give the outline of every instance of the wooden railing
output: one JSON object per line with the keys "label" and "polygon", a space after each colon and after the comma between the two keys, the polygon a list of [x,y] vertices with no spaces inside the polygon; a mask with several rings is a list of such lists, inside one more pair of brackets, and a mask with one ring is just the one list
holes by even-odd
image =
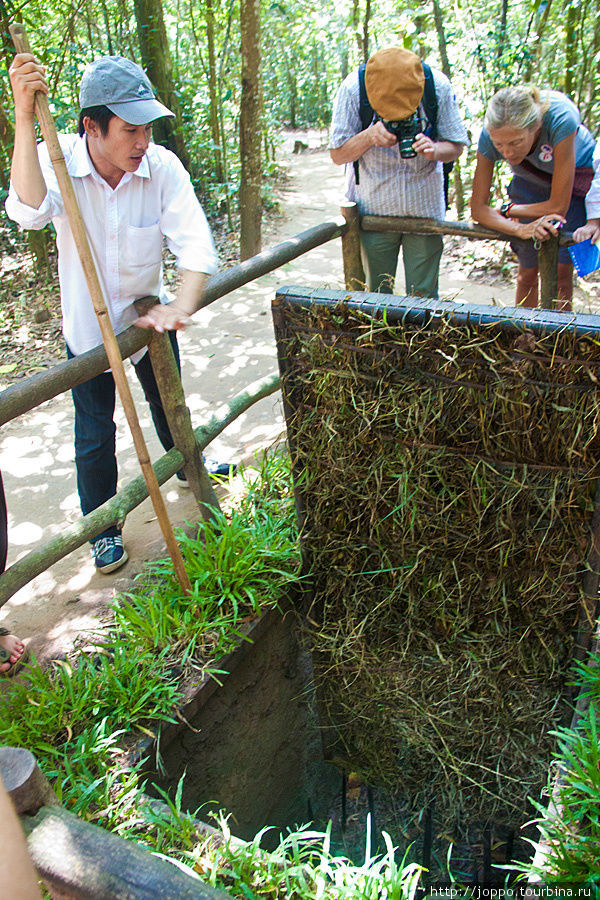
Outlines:
{"label": "wooden railing", "polygon": [[[355,202],[342,205],[341,212],[348,226],[342,239],[344,264],[345,282],[347,288],[353,290],[364,290],[365,276],[361,258],[359,236],[360,230],[375,232],[402,232],[407,233],[453,235],[476,240],[498,240],[506,242],[511,239],[509,235],[469,222],[461,222],[412,217],[399,217],[364,215],[360,216]],[[558,293],[558,246],[567,246],[573,243],[572,233],[566,232],[541,243],[539,250],[540,304],[543,308],[553,309]]]}
{"label": "wooden railing", "polygon": [[[201,457],[201,451],[232,422],[254,404],[279,389],[279,377],[275,373],[249,386],[207,422],[193,430],[170,342],[166,336],[132,326],[117,337],[123,359],[128,357],[147,343],[175,446],[153,465],[160,485],[184,466],[190,486],[199,505],[201,515],[208,519],[211,508],[218,507],[218,501]],[[19,559],[0,576],[0,607],[33,578],[111,525],[122,525],[127,515],[148,496],[144,479],[140,476],[128,484],[106,503]],[[15,383],[0,394],[0,425],[10,421],[107,369],[108,360],[103,346],[61,363],[47,371]],[[340,236],[346,228],[343,218],[315,226],[210,279],[204,297],[203,308],[243,285],[273,270],[316,247]]]}

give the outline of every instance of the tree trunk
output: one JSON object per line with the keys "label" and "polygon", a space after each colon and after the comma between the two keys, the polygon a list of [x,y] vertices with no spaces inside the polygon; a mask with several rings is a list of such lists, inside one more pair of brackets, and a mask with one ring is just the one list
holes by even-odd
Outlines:
{"label": "tree trunk", "polygon": [[579,18],[579,7],[571,0],[568,4],[566,20],[565,53],[565,74],[564,91],[569,97],[573,97],[577,74],[578,57],[577,52],[577,29]]}
{"label": "tree trunk", "polygon": [[2,102],[2,98],[0,95],[0,186],[7,191],[8,188],[10,173],[10,167],[14,137],[14,130],[11,122],[6,115]]}
{"label": "tree trunk", "polygon": [[359,5],[358,0],[353,0],[352,15],[352,25],[354,34],[357,42],[358,50],[359,54],[363,53],[362,52],[362,45],[361,38],[359,30]]}
{"label": "tree trunk", "polygon": [[495,79],[494,91],[497,91],[504,82],[502,75],[502,62],[505,48],[507,31],[508,0],[501,0],[500,21],[496,52]]}
{"label": "tree trunk", "polygon": [[240,147],[241,167],[240,190],[240,259],[244,260],[260,252],[262,247],[261,239],[262,201],[261,197],[262,177],[261,158],[262,120],[262,90],[260,69],[261,59],[261,41],[260,0],[241,0],[241,46],[242,80],[240,122]]}
{"label": "tree trunk", "polygon": [[369,26],[371,11],[371,0],[366,0],[364,19],[363,24],[362,47],[363,59],[366,60],[369,58]]}
{"label": "tree trunk", "polygon": [[210,122],[215,168],[215,176],[218,183],[223,183],[225,179],[221,150],[221,140],[219,122],[219,91],[215,51],[215,21],[213,0],[205,0],[205,15],[208,58],[208,77]]}
{"label": "tree trunk", "polygon": [[165,27],[161,0],[134,0],[134,8],[139,42],[143,66],[157,92],[159,98],[175,115],[174,119],[166,117],[156,120],[153,126],[153,132],[155,141],[173,151],[179,158],[186,168],[190,169],[190,159],[184,141],[182,130],[182,118],[180,104],[173,85],[172,66]]}
{"label": "tree trunk", "polygon": [[101,5],[105,29],[105,33],[107,42],[108,55],[115,55],[113,47],[110,29],[110,21],[106,4],[105,0],[102,0]]}
{"label": "tree trunk", "polygon": [[[447,49],[447,44],[443,19],[441,8],[439,4],[439,0],[432,0],[433,6],[435,27],[437,33],[442,70],[448,79],[451,80],[452,74]],[[461,170],[458,159],[454,165],[453,176],[455,195],[455,202],[458,218],[463,220],[465,211],[464,189],[462,181]]]}
{"label": "tree trunk", "polygon": [[542,44],[542,37],[548,21],[552,4],[552,0],[547,0],[541,17],[538,23],[535,36],[531,41],[531,47],[530,54],[523,72],[523,81],[535,81],[536,77],[539,73]]}

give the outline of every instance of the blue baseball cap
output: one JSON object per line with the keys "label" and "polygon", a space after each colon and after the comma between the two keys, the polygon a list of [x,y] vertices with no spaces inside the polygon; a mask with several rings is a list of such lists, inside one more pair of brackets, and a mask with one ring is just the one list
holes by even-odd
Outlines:
{"label": "blue baseball cap", "polygon": [[91,63],[84,71],[80,85],[79,97],[81,109],[97,106],[105,106],[117,116],[132,125],[143,125],[165,116],[174,117],[173,113],[155,98],[152,86],[146,74],[140,66],[128,59],[118,56],[105,56]]}

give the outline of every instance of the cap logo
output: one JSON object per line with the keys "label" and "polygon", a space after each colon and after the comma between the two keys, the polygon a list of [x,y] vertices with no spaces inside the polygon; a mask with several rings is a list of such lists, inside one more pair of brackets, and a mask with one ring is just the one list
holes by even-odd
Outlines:
{"label": "cap logo", "polygon": [[137,91],[138,95],[145,94],[146,92],[146,88],[143,83],[140,83],[140,84]]}

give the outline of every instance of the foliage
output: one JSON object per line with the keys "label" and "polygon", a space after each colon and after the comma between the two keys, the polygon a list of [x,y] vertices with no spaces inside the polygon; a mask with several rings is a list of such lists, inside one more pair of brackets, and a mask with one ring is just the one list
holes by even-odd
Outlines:
{"label": "foliage", "polygon": [[115,605],[115,622],[136,646],[175,653],[185,662],[198,656],[214,658],[228,653],[233,644],[241,639],[240,624],[278,602],[288,585],[297,580],[299,562],[293,535],[287,522],[261,508],[252,508],[246,502],[243,508],[228,515],[216,513],[211,522],[199,526],[195,537],[180,536],[180,547],[193,588],[191,598],[183,593],[173,572],[170,559],[149,565],[136,591],[123,596]]}
{"label": "foliage", "polygon": [[576,668],[576,679],[582,690],[578,705],[579,710],[583,699],[583,713],[578,720],[575,728],[562,728],[557,731],[559,750],[554,768],[555,774],[548,788],[555,802],[548,810],[538,803],[534,804],[541,815],[537,822],[547,851],[541,867],[523,866],[517,868],[528,876],[535,875],[547,884],[585,884],[600,887],[600,875],[598,864],[600,856],[600,754],[597,715],[597,704],[600,697],[600,653],[592,653],[587,664],[577,663]]}
{"label": "foliage", "polygon": [[[241,637],[242,624],[275,606],[299,570],[290,510],[279,519],[276,513],[289,503],[290,495],[280,491],[284,459],[266,456],[255,479],[248,474],[249,491],[229,517],[220,516],[218,522],[198,529],[195,539],[179,536],[194,591],[191,603],[182,597],[169,561],[157,563],[139,577],[137,590],[114,601],[114,622],[97,639],[95,645],[71,660],[55,662],[50,670],[43,670],[35,661],[24,670],[22,677],[6,685],[0,710],[0,743],[31,748],[66,804],[94,816],[108,804],[108,793],[126,797],[130,783],[137,783],[135,771],[112,764],[119,740],[125,735],[156,732],[163,721],[172,721],[181,695],[177,677],[183,671],[200,673],[196,679],[215,673],[214,659],[225,655]],[[271,491],[268,479],[272,470],[275,488]],[[243,543],[243,555],[236,554]]]}
{"label": "foliage", "polygon": [[[282,836],[276,849],[271,852],[263,851],[259,846],[266,829],[256,835],[253,841],[243,844],[233,839],[226,819],[221,815],[219,825],[225,839],[222,843],[208,837],[201,848],[195,866],[213,886],[225,886],[233,896],[244,898],[293,898],[297,900],[408,900],[415,896],[421,869],[417,864],[407,862],[406,856],[397,864],[390,836],[383,832],[387,852],[381,856],[372,856],[368,837],[363,865],[355,865],[348,858],[331,853],[331,822],[325,832],[314,831],[306,827]],[[367,822],[367,835],[371,832]]]}
{"label": "foliage", "polygon": [[[475,142],[462,164],[469,176],[483,110],[493,91],[502,85],[531,80],[543,86],[568,91],[581,109],[584,120],[594,131],[600,118],[596,99],[600,85],[600,30],[593,2],[562,3],[531,0],[524,4],[489,3],[482,0],[442,0],[440,6],[453,82]],[[333,5],[320,0],[280,0],[263,4],[263,80],[265,99],[265,145],[273,145],[280,128],[325,127],[329,122],[334,94],[341,80],[364,56],[366,31],[369,52],[390,44],[403,44],[441,67],[439,41],[431,4],[400,9],[388,0],[374,0],[368,5],[349,0]],[[240,91],[239,8],[235,0],[195,4],[188,0],[162,0],[172,65],[174,88],[183,112],[184,137],[191,154],[197,186],[210,212],[216,214],[229,207],[239,188],[238,120]],[[66,9],[54,1],[31,0],[22,11],[34,48],[48,68],[54,111],[60,128],[73,129],[77,107],[77,89],[84,65],[102,53],[120,53],[140,60],[133,4],[115,0],[96,0]],[[11,140],[10,133],[0,126],[0,165],[6,182]],[[2,93],[8,97],[6,72],[0,74]],[[13,113],[8,102],[3,110],[9,124]]]}

